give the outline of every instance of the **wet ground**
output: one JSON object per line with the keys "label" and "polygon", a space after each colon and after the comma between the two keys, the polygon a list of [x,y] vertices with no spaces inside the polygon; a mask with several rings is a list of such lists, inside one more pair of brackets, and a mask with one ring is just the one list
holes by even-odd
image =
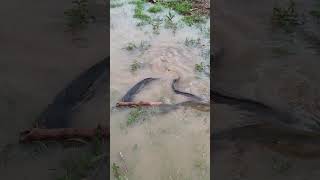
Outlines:
{"label": "wet ground", "polygon": [[[144,4],[145,13],[153,18],[153,23],[144,26],[138,18],[133,18],[136,5],[125,1],[111,1],[110,42],[111,48],[110,55],[110,78],[111,108],[115,105],[130,88],[143,79],[151,77],[161,79],[151,83],[136,96],[134,100],[155,101],[160,101],[171,104],[187,100],[182,96],[174,93],[171,87],[172,80],[180,76],[181,78],[178,85],[181,90],[195,94],[208,100],[210,84],[208,75],[209,55],[209,21],[198,26],[187,26],[181,20],[181,16],[172,11],[173,18],[171,23],[177,23],[177,28],[166,27],[165,23],[169,10],[164,8],[162,12],[154,14],[146,12],[148,8],[152,6],[149,2]],[[110,122],[111,130],[111,150],[110,159],[111,167],[120,167],[128,179],[136,180],[163,179],[209,179],[210,158],[209,149],[209,134],[210,116],[209,112],[203,112],[190,108],[183,107],[166,113],[158,113],[157,108],[141,109],[111,109],[111,118]],[[113,169],[111,169],[111,179],[115,179]],[[198,64],[200,71],[195,70]]]}
{"label": "wet ground", "polygon": [[[97,1],[90,1],[89,8],[100,21],[89,25],[87,29],[74,35],[70,32],[66,32],[66,18],[63,12],[72,7],[71,1],[33,1],[3,1],[0,8],[2,25],[0,31],[0,56],[1,60],[0,71],[2,87],[0,91],[1,100],[0,140],[1,158],[0,179],[39,179],[48,180],[63,176],[66,172],[63,166],[63,160],[68,160],[72,154],[76,157],[86,152],[87,147],[73,148],[64,148],[58,143],[49,144],[46,149],[43,145],[18,145],[19,132],[31,127],[37,117],[53,99],[57,93],[82,72],[106,57],[106,39],[100,37],[106,37],[106,23],[102,21],[105,16],[105,5]],[[97,92],[97,96],[83,106],[81,111],[75,112],[70,120],[73,127],[95,127],[98,122],[104,123],[106,119],[105,107],[106,99],[106,93],[102,87]]]}
{"label": "wet ground", "polygon": [[[317,68],[319,64],[319,25],[309,12],[316,7],[316,1],[296,1],[296,10],[299,14],[299,19],[304,19],[304,24],[294,27],[292,32],[287,32],[276,26],[272,26],[271,19],[274,6],[288,7],[287,1],[248,1],[215,1],[214,12],[215,25],[214,30],[215,45],[225,49],[225,55],[217,60],[213,73],[214,80],[213,89],[222,90],[236,97],[246,98],[260,102],[280,112],[288,114],[297,120],[295,126],[302,130],[318,131],[319,113],[319,73]],[[280,153],[255,143],[250,143],[240,140],[224,144],[224,150],[213,151],[213,179],[280,179],[319,179],[319,169],[317,165],[319,157],[315,155],[310,157],[298,157],[286,152]],[[249,118],[243,115],[249,111],[239,110],[229,105],[216,104],[214,110],[214,131],[225,129],[254,121],[260,121],[266,117],[253,113]],[[307,144],[301,143],[293,148],[307,147]],[[301,13],[305,13],[305,18],[301,15]]]}

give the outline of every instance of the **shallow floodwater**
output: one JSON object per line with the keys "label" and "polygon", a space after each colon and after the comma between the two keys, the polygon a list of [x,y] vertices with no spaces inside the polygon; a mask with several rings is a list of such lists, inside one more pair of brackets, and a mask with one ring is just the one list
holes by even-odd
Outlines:
{"label": "shallow floodwater", "polygon": [[[110,54],[110,78],[111,108],[117,103],[128,90],[141,80],[149,77],[160,78],[160,80],[151,83],[136,96],[134,100],[155,101],[162,101],[168,103],[175,103],[187,100],[183,96],[175,94],[171,88],[171,81],[179,76],[181,78],[178,84],[179,89],[195,94],[209,100],[210,83],[207,75],[209,67],[205,67],[205,72],[197,72],[195,68],[196,64],[209,64],[209,38],[204,29],[209,30],[209,22],[199,26],[186,26],[179,20],[180,16],[175,14],[174,21],[179,22],[176,31],[162,27],[155,29],[151,25],[137,26],[138,20],[133,17],[135,5],[123,1],[124,5],[110,9]],[[127,124],[130,113],[134,109],[111,109],[110,129],[111,133],[110,151],[111,168],[114,163],[122,169],[130,180],[141,180],[194,179],[209,179],[210,154],[209,153],[210,113],[184,107],[164,113],[157,113],[156,109],[146,109],[136,123]],[[165,18],[168,9],[158,14],[149,14],[154,18]],[[127,48],[130,43],[135,44],[136,48]],[[197,41],[191,44],[187,41],[192,39]],[[132,65],[138,65],[137,69],[132,70]],[[111,169],[111,179],[115,179]],[[146,4],[146,9],[151,4]]]}

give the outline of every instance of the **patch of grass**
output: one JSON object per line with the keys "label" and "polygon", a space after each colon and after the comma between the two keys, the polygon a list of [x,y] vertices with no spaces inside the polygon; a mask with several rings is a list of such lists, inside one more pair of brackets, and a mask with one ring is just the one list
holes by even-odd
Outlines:
{"label": "patch of grass", "polygon": [[144,3],[146,3],[142,0],[137,0],[136,2],[135,0],[135,4],[136,6],[134,12],[134,18],[135,18],[139,19],[143,21],[150,22],[151,18],[151,17],[145,14],[144,11]]}
{"label": "patch of grass", "polygon": [[136,60],[134,60],[134,61],[130,66],[130,68],[131,72],[135,72],[139,69],[142,68],[142,64]]}
{"label": "patch of grass", "polygon": [[64,14],[66,15],[67,19],[67,26],[72,29],[81,29],[86,27],[89,22],[90,16],[89,17],[88,4],[88,0],[75,0],[72,2],[73,6],[72,8],[65,11]]}
{"label": "patch of grass", "polygon": [[192,39],[186,38],[184,44],[186,45],[184,46],[191,47],[195,47],[199,45],[200,43],[200,38],[196,39],[194,39],[190,38]]}
{"label": "patch of grass", "polygon": [[297,26],[297,25],[301,24],[299,19],[299,15],[296,9],[296,6],[294,1],[292,0],[290,0],[287,6],[288,7],[274,7],[273,9],[272,20],[273,24],[279,27],[280,27],[286,31],[291,31],[293,27]]}
{"label": "patch of grass", "polygon": [[174,22],[173,19],[175,16],[171,11],[169,11],[165,18],[165,23],[164,27],[168,29],[173,29],[174,33],[176,31],[178,27],[177,23]]}
{"label": "patch of grass", "polygon": [[162,1],[161,4],[166,7],[169,8],[173,9],[174,10],[178,13],[182,15],[186,15],[191,14],[192,6],[192,5],[191,1],[187,0],[178,0],[176,1]]}
{"label": "patch of grass", "polygon": [[195,64],[195,70],[198,72],[203,72],[205,69],[205,65],[202,61],[200,64]]}
{"label": "patch of grass", "polygon": [[112,167],[113,174],[116,180],[128,180],[128,179],[125,174],[126,173],[122,172],[120,167],[115,163],[114,164],[113,162]]}
{"label": "patch of grass", "polygon": [[205,22],[205,18],[202,16],[198,14],[194,14],[192,15],[183,17],[182,20],[183,21],[189,26],[191,26],[197,24],[203,23]]}
{"label": "patch of grass", "polygon": [[157,21],[151,23],[154,35],[155,34],[160,34],[160,28],[161,22]]}
{"label": "patch of grass", "polygon": [[129,126],[135,123],[142,118],[142,116],[146,113],[144,112],[146,111],[141,108],[136,108],[132,110],[129,114],[129,116],[127,122],[127,126]]}
{"label": "patch of grass", "polygon": [[137,48],[137,47],[134,43],[130,42],[130,44],[129,42],[125,48],[126,50],[131,51]]}
{"label": "patch of grass", "polygon": [[110,8],[115,8],[120,7],[124,5],[124,3],[120,2],[115,2],[111,1],[110,4]]}
{"label": "patch of grass", "polygon": [[153,13],[158,13],[162,11],[162,6],[158,4],[157,4],[153,6],[148,9],[148,12]]}

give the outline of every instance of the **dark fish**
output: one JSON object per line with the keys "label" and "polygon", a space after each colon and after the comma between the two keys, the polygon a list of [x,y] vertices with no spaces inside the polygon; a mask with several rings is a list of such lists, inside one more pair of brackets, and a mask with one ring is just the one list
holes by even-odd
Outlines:
{"label": "dark fish", "polygon": [[176,94],[179,94],[193,99],[197,101],[202,101],[202,98],[199,97],[190,93],[185,92],[181,91],[176,88],[176,84],[180,79],[180,77],[176,78],[178,79],[174,79],[171,86],[173,90]]}
{"label": "dark fish", "polygon": [[52,103],[48,105],[46,109],[42,112],[40,116],[36,122],[38,126],[43,126],[47,128],[64,128],[70,126],[67,119],[73,110],[78,104],[93,96],[94,90],[93,90],[95,82],[104,75],[106,75],[109,57],[104,59],[87,70],[81,74],[75,79],[68,84],[67,87],[57,94]]}
{"label": "dark fish", "polygon": [[132,102],[135,95],[141,91],[144,87],[152,82],[152,81],[160,79],[158,78],[147,78],[145,79],[144,79],[139,82],[128,91],[122,99],[123,102]]}

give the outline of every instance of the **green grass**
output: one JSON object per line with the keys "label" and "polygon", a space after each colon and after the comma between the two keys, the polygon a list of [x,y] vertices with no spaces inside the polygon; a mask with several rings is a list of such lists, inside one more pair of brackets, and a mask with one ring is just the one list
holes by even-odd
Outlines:
{"label": "green grass", "polygon": [[126,50],[131,51],[137,48],[137,47],[134,43],[130,42],[130,44],[129,42],[125,48]]}
{"label": "green grass", "polygon": [[205,69],[205,65],[202,61],[200,64],[195,64],[195,70],[198,72],[203,72]]}
{"label": "green grass", "polygon": [[161,5],[157,4],[153,6],[148,9],[148,12],[153,13],[158,13],[162,11],[162,9]]}
{"label": "green grass", "polygon": [[178,27],[178,24],[177,23],[173,21],[173,18],[176,16],[170,11],[169,11],[165,18],[164,23],[165,21],[164,27],[168,29],[173,29],[173,32],[177,32],[176,31]]}
{"label": "green grass", "polygon": [[65,11],[64,13],[67,18],[67,26],[72,29],[82,29],[86,27],[89,22],[90,16],[89,17],[88,4],[88,0],[75,0],[71,3],[73,4],[72,8]]}
{"label": "green grass", "polygon": [[110,2],[110,8],[115,8],[120,7],[124,5],[124,3],[116,2]]}
{"label": "green grass", "polygon": [[190,26],[201,23],[205,23],[205,18],[202,16],[197,14],[193,14],[193,15],[183,17],[182,20],[183,21],[189,26]]}
{"label": "green grass", "polygon": [[173,9],[174,10],[178,13],[182,15],[186,15],[191,14],[192,6],[191,1],[187,0],[179,0],[175,1],[165,1],[167,2],[162,1],[161,4],[166,7],[169,8]]}
{"label": "green grass", "polygon": [[128,121],[127,119],[127,124],[128,126],[133,124],[135,123],[142,118],[142,116],[146,113],[144,112],[146,111],[141,108],[136,108],[132,110],[129,114]]}
{"label": "green grass", "polygon": [[141,64],[142,63],[139,63],[136,59],[130,66],[130,68],[131,72],[135,72],[136,71],[142,67]]}
{"label": "green grass", "polygon": [[126,180],[128,179],[125,174],[125,173],[122,172],[120,167],[115,163],[114,164],[113,162],[112,167],[113,174],[116,180]]}
{"label": "green grass", "polygon": [[154,35],[155,34],[160,34],[160,28],[161,22],[157,21],[155,21],[151,23]]}
{"label": "green grass", "polygon": [[144,3],[146,3],[142,0],[139,0],[135,1],[135,4],[136,6],[134,10],[134,18],[140,19],[140,20],[148,22],[151,20],[151,17],[145,14],[144,11]]}

